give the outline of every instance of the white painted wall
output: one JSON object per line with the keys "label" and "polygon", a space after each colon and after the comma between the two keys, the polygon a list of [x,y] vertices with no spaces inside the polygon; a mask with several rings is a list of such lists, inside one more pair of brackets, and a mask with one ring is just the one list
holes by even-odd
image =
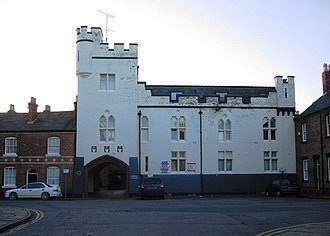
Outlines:
{"label": "white painted wall", "polygon": [[[102,37],[101,31],[97,28],[88,33],[87,28],[81,28],[77,38],[77,54],[79,50],[79,61],[77,56],[78,95],[77,112],[77,156],[85,157],[85,165],[94,159],[103,155],[108,154],[122,160],[128,164],[129,157],[138,156],[138,111],[149,118],[149,142],[141,144],[142,150],[142,166],[144,166],[144,156],[149,156],[149,174],[160,174],[160,161],[171,159],[171,151],[186,151],[187,162],[196,163],[196,172],[182,174],[200,174],[200,119],[198,111],[202,110],[203,144],[203,174],[223,174],[218,172],[218,151],[225,150],[233,152],[233,169],[232,174],[264,174],[263,151],[278,151],[278,168],[283,168],[288,173],[295,173],[295,155],[293,114],[286,114],[277,116],[277,108],[294,107],[294,78],[289,78],[288,83],[283,83],[283,78],[275,78],[275,87],[277,92],[272,93],[266,98],[252,98],[251,104],[243,104],[241,98],[229,97],[227,104],[221,104],[221,109],[216,111],[217,98],[207,98],[207,103],[199,104],[196,97],[180,97],[178,103],[169,103],[169,97],[161,97],[151,96],[150,91],[145,89],[144,84],[138,84],[137,71],[137,45],[131,45],[126,51],[121,44],[116,44],[114,50],[108,50],[107,44],[100,44]],[[99,142],[99,119],[106,109],[115,117],[116,125],[116,141],[112,143]],[[170,121],[172,116],[185,116],[187,123],[186,138],[185,142],[171,142]],[[262,134],[262,120],[264,116],[275,117],[277,121],[277,141],[264,141]],[[232,140],[228,142],[218,142],[218,122],[220,118],[230,119],[232,123]],[[99,73],[116,73],[116,90],[109,92],[99,91]],[[111,148],[110,153],[104,153],[102,148],[108,144]],[[117,146],[123,146],[125,150],[121,153],[117,152]],[[91,153],[91,146],[97,146],[97,153]],[[284,99],[283,90],[287,88],[288,96]],[[92,59],[92,57],[103,57],[103,59]],[[105,59],[108,57],[119,57],[116,59]],[[126,57],[131,59],[121,59]]]}

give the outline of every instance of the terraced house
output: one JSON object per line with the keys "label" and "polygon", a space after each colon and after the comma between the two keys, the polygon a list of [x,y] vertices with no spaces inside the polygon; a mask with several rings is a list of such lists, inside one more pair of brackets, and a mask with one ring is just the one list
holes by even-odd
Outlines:
{"label": "terraced house", "polygon": [[324,64],[323,68],[324,68],[322,75],[323,95],[319,98],[301,114],[295,117],[296,140],[297,154],[297,174],[298,182],[302,189],[302,194],[308,195],[319,194],[330,194],[330,65]]}
{"label": "terraced house", "polygon": [[[116,43],[112,49],[103,40],[102,30],[98,27],[88,28],[83,26],[77,29],[77,43],[76,73],[78,80],[76,160],[81,168],[79,173],[84,175],[84,181],[80,183],[83,194],[87,194],[105,190],[122,189],[131,194],[137,193],[141,178],[148,176],[159,176],[165,184],[167,193],[211,193],[264,191],[265,187],[275,178],[287,177],[294,180],[296,174],[294,117],[295,111],[295,92],[293,76],[275,76],[274,87],[234,86],[149,85],[139,80],[138,53],[138,44],[131,44],[125,49],[124,44]],[[218,82],[227,78],[217,78]]]}
{"label": "terraced house", "polygon": [[2,192],[10,188],[20,187],[25,184],[38,181],[44,182],[56,186],[61,186],[63,193],[67,193],[69,197],[73,192],[73,176],[75,153],[75,111],[68,111],[52,112],[47,105],[42,113],[37,111],[38,106],[33,96],[28,104],[29,109],[27,113],[16,113],[14,105],[10,105],[10,110],[5,113],[0,113],[0,179]]}

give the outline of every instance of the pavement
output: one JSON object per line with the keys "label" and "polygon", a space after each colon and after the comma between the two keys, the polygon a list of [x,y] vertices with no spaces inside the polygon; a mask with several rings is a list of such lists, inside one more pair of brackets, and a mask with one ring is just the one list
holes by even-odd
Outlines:
{"label": "pavement", "polygon": [[5,232],[10,229],[14,228],[25,223],[29,222],[32,216],[31,211],[27,209],[11,207],[0,207],[0,234],[4,233]]}
{"label": "pavement", "polygon": [[[280,228],[258,234],[257,236],[305,236],[309,235],[318,236],[330,236],[330,222],[323,222],[321,223],[314,223],[304,224],[282,228]],[[19,208],[11,207],[0,207],[0,234],[1,234],[9,230],[25,223],[29,222],[32,216],[30,209]]]}

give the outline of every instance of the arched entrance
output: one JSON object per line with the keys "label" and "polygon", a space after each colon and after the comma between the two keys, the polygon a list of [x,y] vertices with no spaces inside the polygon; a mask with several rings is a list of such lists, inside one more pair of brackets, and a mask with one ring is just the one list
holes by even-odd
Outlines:
{"label": "arched entrance", "polygon": [[38,178],[38,173],[36,169],[31,168],[31,170],[30,168],[27,172],[27,184],[33,182],[37,182]]}
{"label": "arched entrance", "polygon": [[96,193],[101,191],[120,190],[125,190],[127,193],[128,187],[128,165],[124,162],[114,157],[107,155],[98,158],[92,161],[85,166],[85,193],[86,195],[90,193]]}

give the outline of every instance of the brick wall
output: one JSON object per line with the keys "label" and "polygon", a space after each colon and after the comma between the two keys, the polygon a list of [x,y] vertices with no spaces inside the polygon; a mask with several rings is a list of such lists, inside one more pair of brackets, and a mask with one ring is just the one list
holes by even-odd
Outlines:
{"label": "brick wall", "polygon": [[[37,172],[37,181],[47,182],[47,167],[56,167],[60,168],[60,184],[64,196],[65,176],[63,172],[65,168],[69,169],[69,173],[67,176],[67,192],[69,197],[72,193],[73,185],[74,162],[75,148],[75,132],[37,132],[23,133],[19,133],[0,133],[0,186],[3,186],[4,182],[3,178],[4,172],[4,168],[11,166],[16,168],[16,185],[19,187],[27,183],[27,172],[31,169],[35,169]],[[60,152],[61,156],[47,156],[47,143],[48,137],[60,137]],[[5,140],[6,137],[17,137],[17,157],[8,157],[4,156]]]}

